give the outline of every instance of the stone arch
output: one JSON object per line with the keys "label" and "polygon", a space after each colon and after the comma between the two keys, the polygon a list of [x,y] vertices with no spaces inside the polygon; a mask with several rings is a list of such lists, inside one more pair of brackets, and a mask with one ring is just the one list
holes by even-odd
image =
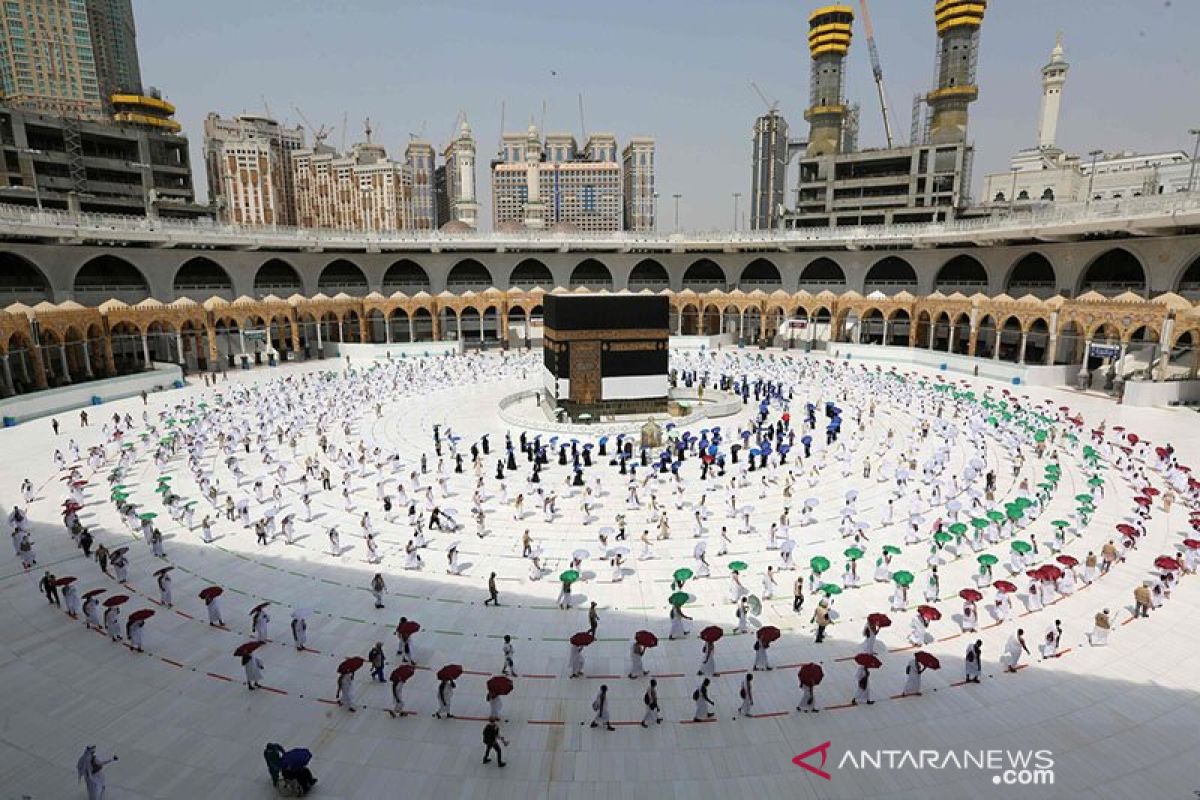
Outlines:
{"label": "stone arch", "polygon": [[613,285],[613,278],[611,272],[606,265],[594,258],[590,258],[581,262],[573,269],[569,279],[570,288],[583,287],[595,290],[611,289]]}
{"label": "stone arch", "polygon": [[629,282],[630,291],[636,291],[644,288],[655,289],[666,288],[669,284],[669,275],[665,267],[655,259],[644,259],[637,264],[630,273]]}
{"label": "stone arch", "polygon": [[213,260],[203,256],[196,256],[183,263],[175,274],[173,286],[176,297],[187,297],[200,302],[214,295],[224,297],[230,300],[234,299],[232,280],[227,270]]}
{"label": "stone arch", "polygon": [[19,302],[30,306],[52,299],[52,289],[46,276],[36,264],[23,256],[6,252],[0,252],[0,307]]}
{"label": "stone arch", "polygon": [[800,276],[800,288],[805,289],[809,287],[827,288],[832,287],[845,287],[846,283],[845,273],[841,266],[832,259],[827,257],[816,258],[802,269]]}
{"label": "stone arch", "polygon": [[728,286],[728,279],[726,273],[717,263],[710,259],[702,258],[692,263],[683,274],[682,287],[686,289],[690,288],[697,291],[707,291],[713,289],[725,290]]}
{"label": "stone arch", "polygon": [[917,275],[912,266],[904,259],[898,256],[887,256],[874,264],[868,271],[864,283],[864,291],[868,293],[875,291],[880,291],[886,294],[893,294],[901,290],[915,290],[917,286]]}
{"label": "stone arch", "polygon": [[908,310],[901,308],[897,308],[887,315],[887,324],[885,344],[896,346],[904,346],[908,345],[913,328],[912,318]]}
{"label": "stone arch", "polygon": [[303,282],[299,273],[291,264],[281,258],[272,258],[261,265],[256,272],[254,282],[254,293],[259,298],[273,294],[280,297],[288,297],[294,294],[304,294]]}
{"label": "stone arch", "polygon": [[383,276],[382,287],[383,293],[389,295],[398,291],[410,295],[423,291],[429,292],[431,288],[431,282],[427,271],[412,259],[401,259],[390,265]]}
{"label": "stone arch", "polygon": [[368,293],[368,283],[365,273],[353,262],[344,258],[339,258],[329,263],[322,271],[318,280],[318,291],[332,297],[339,293],[345,293],[352,296],[361,296]]}
{"label": "stone arch", "polygon": [[757,258],[746,266],[742,271],[737,285],[748,290],[759,288],[765,290],[778,288],[782,286],[782,279],[780,271],[773,262],[765,258]]}
{"label": "stone arch", "polygon": [[984,358],[991,358],[996,349],[996,339],[997,323],[995,317],[986,313],[978,322],[974,339],[972,343],[972,355]]}
{"label": "stone arch", "polygon": [[491,271],[483,264],[477,260],[468,258],[458,262],[452,267],[447,276],[447,288],[451,291],[472,290],[479,291],[494,285],[495,281]]}
{"label": "stone arch", "polygon": [[966,254],[959,254],[947,261],[939,270],[935,278],[934,289],[949,294],[958,291],[967,295],[987,290],[988,276],[985,267],[973,256]]}
{"label": "stone arch", "polygon": [[434,319],[433,315],[429,308],[423,307],[419,307],[412,312],[411,318],[413,327],[414,341],[419,342],[427,342],[435,340]]}
{"label": "stone arch", "polygon": [[73,290],[77,300],[86,305],[98,305],[109,298],[115,298],[131,304],[150,297],[150,287],[145,275],[129,261],[111,254],[104,254],[90,259],[76,272],[73,282]]}
{"label": "stone arch", "polygon": [[509,276],[509,286],[517,286],[529,288],[537,287],[552,288],[554,284],[554,280],[551,271],[542,261],[532,258],[526,258],[516,265]]}
{"label": "stone arch", "polygon": [[1147,286],[1144,267],[1134,254],[1123,248],[1115,247],[1102,253],[1093,260],[1082,273],[1076,294],[1082,294],[1088,291],[1095,291],[1103,295],[1112,296],[1128,291],[1145,295]]}
{"label": "stone arch", "polygon": [[1184,269],[1174,287],[1175,292],[1193,301],[1200,300],[1200,254]]}
{"label": "stone arch", "polygon": [[1055,293],[1057,286],[1056,272],[1049,259],[1039,252],[1026,253],[1011,268],[1004,284],[1004,291],[1011,296],[1020,297],[1029,294],[1040,297],[1049,297]]}
{"label": "stone arch", "polygon": [[1048,320],[1040,316],[1029,321],[1025,328],[1025,343],[1021,359],[1022,363],[1041,364],[1046,362],[1050,340],[1050,329]]}

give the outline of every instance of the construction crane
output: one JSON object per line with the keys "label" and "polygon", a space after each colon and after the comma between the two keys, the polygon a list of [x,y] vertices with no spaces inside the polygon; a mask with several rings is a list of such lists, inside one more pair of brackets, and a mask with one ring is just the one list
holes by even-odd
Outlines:
{"label": "construction crane", "polygon": [[314,143],[314,147],[320,147],[324,142],[333,130],[327,126],[322,124],[320,127],[314,126],[304,113],[298,106],[292,106],[313,135]]}
{"label": "construction crane", "polygon": [[779,106],[779,101],[768,98],[758,85],[752,80],[750,84],[760,98],[768,108],[768,114],[776,114]]}
{"label": "construction crane", "polygon": [[890,150],[894,145],[890,114],[887,102],[883,78],[883,72],[874,36],[867,0],[860,0],[860,4],[873,74],[879,97],[887,146]]}

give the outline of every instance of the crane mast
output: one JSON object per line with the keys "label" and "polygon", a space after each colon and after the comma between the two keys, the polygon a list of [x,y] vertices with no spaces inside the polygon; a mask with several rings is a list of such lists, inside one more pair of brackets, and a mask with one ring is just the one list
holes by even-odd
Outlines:
{"label": "crane mast", "polygon": [[877,89],[882,114],[887,147],[892,148],[894,144],[891,121],[883,80],[883,72],[876,44],[868,7],[867,0],[860,0],[864,26],[872,68],[874,78]]}

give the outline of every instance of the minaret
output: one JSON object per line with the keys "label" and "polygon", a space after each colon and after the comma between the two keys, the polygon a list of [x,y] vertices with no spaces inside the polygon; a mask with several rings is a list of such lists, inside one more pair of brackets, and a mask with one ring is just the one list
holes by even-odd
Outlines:
{"label": "minaret", "polygon": [[845,72],[843,64],[852,39],[853,9],[847,5],[831,5],[818,8],[810,14],[808,41],[811,56],[810,91],[810,105],[803,116],[811,124],[806,156],[813,157],[840,153],[845,119],[849,110],[844,99]]}
{"label": "minaret", "polygon": [[527,194],[525,208],[524,223],[526,227],[538,229],[546,227],[545,205],[540,198],[540,167],[542,155],[542,146],[537,128],[532,122],[528,128],[525,151],[526,165]]}
{"label": "minaret", "polygon": [[929,144],[952,144],[966,141],[969,104],[978,98],[976,71],[980,31],[987,5],[987,0],[935,0],[935,22],[938,38],[937,73],[938,86],[926,97],[931,113],[929,136]]}
{"label": "minaret", "polygon": [[458,174],[456,182],[457,196],[452,200],[453,218],[473,228],[477,227],[478,205],[475,198],[475,162],[476,152],[475,143],[470,126],[464,117],[461,123],[458,136],[454,143],[454,159]]}
{"label": "minaret", "polygon": [[1040,149],[1055,149],[1056,132],[1062,99],[1062,91],[1070,65],[1065,61],[1062,43],[1064,37],[1060,31],[1057,36],[1056,44],[1051,54],[1050,61],[1042,69],[1042,93],[1038,132]]}

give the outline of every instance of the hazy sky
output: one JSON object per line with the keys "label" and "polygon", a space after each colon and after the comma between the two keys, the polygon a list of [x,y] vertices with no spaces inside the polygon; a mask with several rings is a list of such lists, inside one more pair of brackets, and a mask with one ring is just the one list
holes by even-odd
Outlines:
{"label": "hazy sky", "polygon": [[[425,135],[441,150],[462,110],[476,133],[480,157],[478,184],[485,220],[491,220],[487,162],[495,152],[505,100],[507,129],[520,130],[543,115],[548,130],[581,131],[577,94],[583,92],[587,130],[615,132],[622,142],[633,134],[657,136],[661,223],[671,226],[670,194],[680,192],[683,228],[729,228],[733,219],[733,192],[741,192],[744,219],[750,178],[751,124],[765,108],[750,86],[752,80],[779,101],[795,137],[807,136],[802,114],[808,100],[807,13],[821,3],[789,0],[558,0],[136,0],[143,81],[161,88],[176,105],[191,142],[198,195],[206,197],[201,146],[203,117],[210,111],[263,113],[264,99],[275,117],[298,122],[297,105],[314,124],[335,126],[330,143],[341,146],[343,114],[348,115],[346,143],[362,139],[363,119],[370,116],[377,140],[399,157],[410,133]],[[1200,0],[991,0],[983,29],[979,67],[980,99],[972,106],[971,135],[976,145],[975,188],[985,172],[1005,170],[1011,152],[1035,142],[1041,68],[1061,29],[1070,66],[1058,139],[1068,151],[1191,149],[1187,128],[1200,126]],[[934,62],[933,0],[870,0],[895,127],[907,141],[913,95],[931,86]],[[848,61],[848,96],[862,105],[861,147],[880,146],[884,137],[860,19]]]}

